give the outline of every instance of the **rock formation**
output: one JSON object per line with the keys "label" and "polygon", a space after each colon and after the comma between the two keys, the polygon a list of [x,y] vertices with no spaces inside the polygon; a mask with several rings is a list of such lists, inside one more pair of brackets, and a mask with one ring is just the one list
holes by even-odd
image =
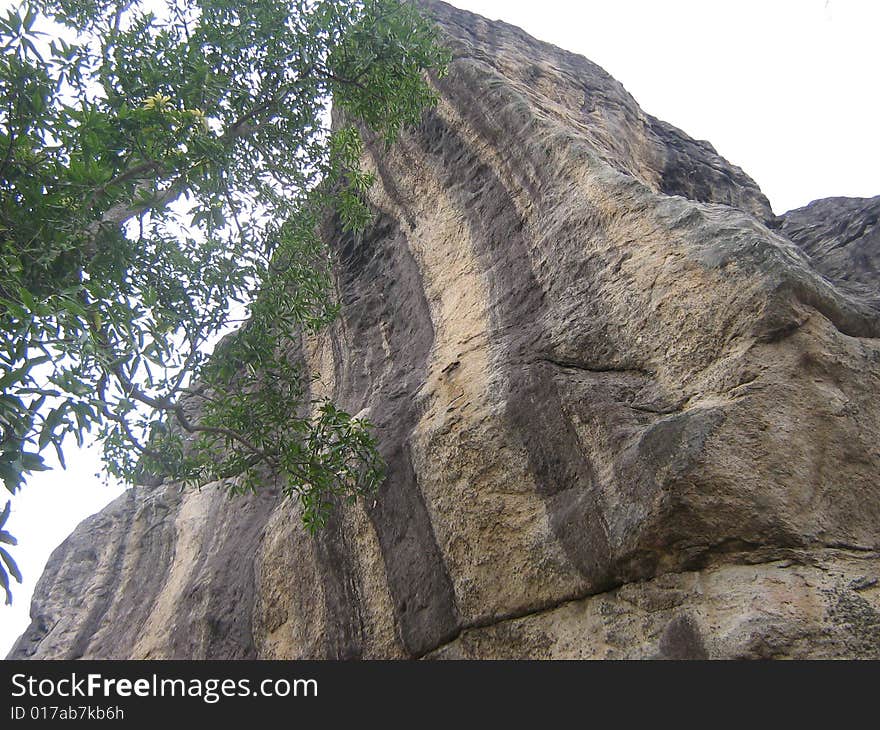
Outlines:
{"label": "rock formation", "polygon": [[373,228],[357,238],[329,230],[343,306],[338,322],[320,337],[297,343],[321,378],[315,388],[375,423],[389,474],[375,501],[337,508],[329,527],[312,539],[303,531],[296,506],[268,487],[253,498],[229,500],[221,489],[183,490],[174,484],[132,489],[77,529],[55,552],[36,590],[30,625],[11,657],[254,658],[601,658],[880,657],[880,417],[879,200],[822,200],[777,219],[755,182],[711,148],[643,112],[621,85],[590,61],[533,39],[517,28],[429,2],[456,55],[447,77],[434,80],[442,101],[391,149],[370,143],[366,163],[376,174]]}

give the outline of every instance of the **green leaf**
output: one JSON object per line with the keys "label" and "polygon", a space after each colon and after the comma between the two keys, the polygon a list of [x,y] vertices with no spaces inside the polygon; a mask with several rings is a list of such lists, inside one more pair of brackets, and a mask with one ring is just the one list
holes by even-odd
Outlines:
{"label": "green leaf", "polygon": [[[15,578],[18,583],[22,583],[22,576],[16,563],[8,552],[4,548],[0,547],[0,557],[11,575]],[[2,570],[1,566],[0,570]]]}
{"label": "green leaf", "polygon": [[43,457],[36,453],[24,452],[21,455],[20,459],[22,466],[22,471],[28,472],[37,471],[46,471],[51,469],[44,462]]}
{"label": "green leaf", "polygon": [[[22,44],[41,62],[39,63],[44,63],[44,59],[37,49],[33,42],[29,38],[25,37],[22,40]],[[41,102],[42,102],[42,95],[36,98]],[[39,104],[41,108],[42,103]]]}
{"label": "green leaf", "polygon": [[63,403],[49,412],[45,418],[40,434],[38,442],[38,447],[41,452],[50,441],[56,437],[56,430],[64,421],[64,415],[67,408],[67,403]]}
{"label": "green leaf", "polygon": [[41,364],[51,360],[51,356],[40,356],[29,361],[23,366],[0,377],[0,391],[4,391],[15,383],[25,380],[28,376],[31,370]]}
{"label": "green leaf", "polygon": [[16,468],[12,463],[0,461],[0,479],[2,479],[5,487],[11,494],[15,494],[19,488],[23,480],[20,469]]}
{"label": "green leaf", "polygon": [[0,587],[4,588],[5,594],[5,605],[12,605],[12,596],[9,585],[9,580],[8,575],[4,569],[0,566]]}
{"label": "green leaf", "polygon": [[64,457],[63,451],[61,445],[58,441],[52,441],[53,445],[55,449],[58,460],[62,468],[66,470],[66,463]]}

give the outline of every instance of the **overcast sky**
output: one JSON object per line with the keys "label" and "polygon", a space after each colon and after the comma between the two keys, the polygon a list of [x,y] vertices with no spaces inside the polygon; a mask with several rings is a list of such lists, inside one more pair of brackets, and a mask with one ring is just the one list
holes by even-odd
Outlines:
{"label": "overcast sky", "polygon": [[[537,37],[586,56],[620,80],[647,112],[678,126],[693,137],[709,140],[724,157],[743,168],[761,186],[777,214],[828,195],[872,196],[880,193],[880,148],[877,127],[880,111],[877,78],[880,67],[880,1],[863,0],[458,0],[451,4],[518,25]],[[27,624],[30,593],[50,553],[79,521],[121,493],[119,487],[104,487],[93,475],[98,466],[94,453],[70,454],[70,469],[48,473],[32,480],[14,500],[8,529],[21,540],[14,553],[25,576],[26,585],[16,587],[13,607],[0,607],[0,656],[4,655]],[[0,0],[0,9],[11,4]]]}

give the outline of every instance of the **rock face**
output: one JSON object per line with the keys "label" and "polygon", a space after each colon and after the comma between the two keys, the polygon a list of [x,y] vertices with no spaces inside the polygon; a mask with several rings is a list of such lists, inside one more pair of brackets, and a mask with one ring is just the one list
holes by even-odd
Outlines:
{"label": "rock face", "polygon": [[875,308],[880,307],[880,204],[880,196],[870,199],[832,198],[815,201],[806,207],[788,212],[781,219],[781,231],[808,254],[815,268],[841,288],[872,302]]}
{"label": "rock face", "polygon": [[375,502],[338,507],[328,528],[312,539],[303,530],[295,507],[268,488],[257,497],[230,502],[218,488],[183,492],[174,484],[131,490],[100,514],[85,521],[53,556],[33,599],[32,622],[11,657],[370,658],[599,658],[880,657],[880,330],[877,215],[880,200],[826,200],[777,218],[754,182],[707,145],[644,113],[618,82],[587,60],[537,41],[516,28],[429,2],[456,54],[448,76],[435,81],[442,102],[391,150],[371,144],[366,164],[377,173],[374,226],[356,239],[330,230],[343,306],[335,327],[301,345],[320,379],[315,388],[375,423],[389,474]]}

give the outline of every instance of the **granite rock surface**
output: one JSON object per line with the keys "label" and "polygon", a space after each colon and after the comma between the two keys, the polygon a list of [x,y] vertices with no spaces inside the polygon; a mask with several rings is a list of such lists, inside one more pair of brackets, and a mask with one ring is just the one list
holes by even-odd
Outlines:
{"label": "granite rock surface", "polygon": [[328,228],[342,307],[335,326],[307,342],[290,337],[320,376],[315,391],[374,421],[389,475],[374,501],[337,508],[328,528],[312,539],[303,529],[295,506],[268,486],[255,497],[230,501],[221,489],[183,490],[174,484],[135,488],[83,524],[56,550],[36,590],[31,625],[13,649],[12,658],[613,658],[880,657],[880,318],[878,281],[880,200],[829,199],[777,218],[755,182],[704,143],[645,113],[619,83],[588,60],[531,38],[518,28],[429,2],[456,56],[445,78],[433,79],[441,102],[390,150],[370,139],[365,164],[378,178],[370,197],[377,214],[371,229],[356,237]]}

